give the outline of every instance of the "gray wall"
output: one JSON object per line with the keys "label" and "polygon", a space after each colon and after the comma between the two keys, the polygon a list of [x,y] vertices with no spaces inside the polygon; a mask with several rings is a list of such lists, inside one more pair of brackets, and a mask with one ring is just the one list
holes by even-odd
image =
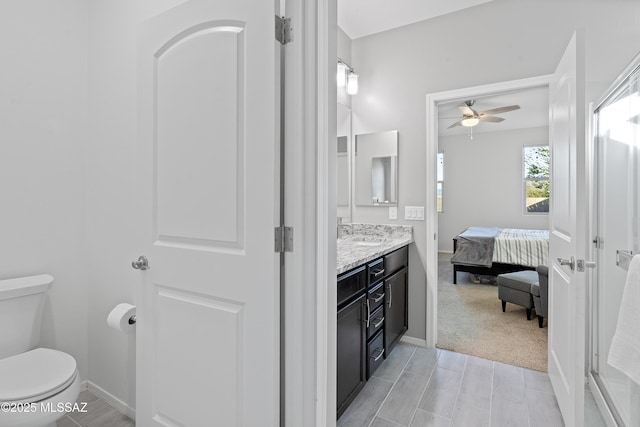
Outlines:
{"label": "gray wall", "polygon": [[439,137],[439,151],[444,152],[444,177],[443,210],[438,219],[439,251],[452,252],[452,238],[469,226],[496,226],[504,228],[548,229],[549,219],[547,214],[524,214],[523,179],[523,145],[548,145],[548,127],[535,128],[482,133],[475,133],[472,141],[465,135]]}
{"label": "gray wall", "polygon": [[[430,93],[548,74],[553,72],[575,28],[584,28],[587,42],[586,57],[587,101],[599,97],[640,48],[640,2],[623,0],[545,1],[523,0],[496,0],[475,7],[382,33],[353,40],[352,51],[352,65],[360,74],[360,93],[352,99],[354,134],[399,129],[399,197],[398,216],[402,219],[405,205],[424,206],[426,194],[425,181],[425,96]],[[425,291],[426,285],[425,262],[426,230],[424,221],[388,220],[388,209],[379,207],[354,207],[353,222],[396,223],[413,225],[415,242],[410,249],[409,292],[409,337],[425,339]]]}

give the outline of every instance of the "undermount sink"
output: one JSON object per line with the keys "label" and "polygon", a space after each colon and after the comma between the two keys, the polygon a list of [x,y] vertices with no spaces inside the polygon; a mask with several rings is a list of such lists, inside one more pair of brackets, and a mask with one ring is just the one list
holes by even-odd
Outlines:
{"label": "undermount sink", "polygon": [[354,241],[354,244],[360,246],[365,246],[372,247],[379,246],[383,243],[380,241]]}
{"label": "undermount sink", "polygon": [[369,247],[373,247],[380,246],[388,240],[382,237],[370,236],[351,236],[338,240],[348,245]]}

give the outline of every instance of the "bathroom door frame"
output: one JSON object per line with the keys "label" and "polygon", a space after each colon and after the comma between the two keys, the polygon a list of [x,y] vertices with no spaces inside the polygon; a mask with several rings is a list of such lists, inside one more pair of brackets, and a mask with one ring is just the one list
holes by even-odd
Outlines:
{"label": "bathroom door frame", "polygon": [[542,88],[548,88],[551,81],[552,75],[544,75],[529,78],[507,81],[428,94],[426,98],[426,159],[425,168],[427,172],[426,181],[426,244],[426,273],[427,277],[426,292],[426,347],[435,348],[437,342],[438,316],[438,219],[436,191],[437,178],[436,171],[438,148],[438,105],[441,103],[511,92]]}
{"label": "bathroom door frame", "polygon": [[337,51],[336,38],[337,0],[280,0],[286,4],[285,15],[292,20],[292,41],[284,46],[284,123],[284,179],[285,215],[284,224],[294,228],[293,251],[284,254],[284,284],[280,301],[284,308],[282,335],[285,342],[281,353],[285,374],[281,395],[282,425],[328,427],[336,427],[336,341],[337,337],[336,246],[336,187],[335,183],[336,157],[337,92],[335,74]]}

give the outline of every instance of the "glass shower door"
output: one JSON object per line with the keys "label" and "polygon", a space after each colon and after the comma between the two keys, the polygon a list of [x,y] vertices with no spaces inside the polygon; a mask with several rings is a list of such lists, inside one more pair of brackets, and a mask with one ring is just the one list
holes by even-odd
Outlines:
{"label": "glass shower door", "polygon": [[624,373],[607,364],[610,345],[615,331],[627,273],[624,263],[629,261],[631,254],[640,253],[640,96],[639,72],[637,68],[605,101],[596,111],[596,168],[597,190],[597,273],[593,295],[594,323],[592,373],[617,422],[627,426],[640,426],[640,387],[629,379]]}

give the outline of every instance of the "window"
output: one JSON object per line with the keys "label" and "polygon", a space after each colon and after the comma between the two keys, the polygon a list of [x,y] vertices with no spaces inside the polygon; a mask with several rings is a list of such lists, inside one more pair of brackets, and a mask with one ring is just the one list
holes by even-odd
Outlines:
{"label": "window", "polygon": [[524,189],[525,213],[549,213],[550,184],[550,153],[549,146],[525,146],[523,152]]}
{"label": "window", "polygon": [[437,212],[443,212],[443,190],[444,170],[443,172],[444,166],[444,153],[440,152],[437,156],[437,189],[436,187],[437,193]]}

